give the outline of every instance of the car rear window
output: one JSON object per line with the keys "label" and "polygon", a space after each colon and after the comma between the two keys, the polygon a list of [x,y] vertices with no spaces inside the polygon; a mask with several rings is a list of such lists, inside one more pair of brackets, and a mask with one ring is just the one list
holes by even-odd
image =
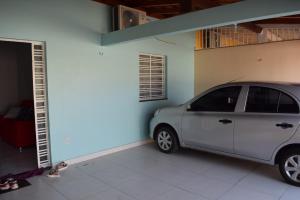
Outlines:
{"label": "car rear window", "polygon": [[246,108],[246,112],[268,113],[299,113],[299,108],[297,103],[293,98],[286,94],[280,91],[273,89],[270,88],[253,86],[254,87],[250,87],[247,100]]}
{"label": "car rear window", "polygon": [[283,93],[281,93],[280,98],[278,110],[279,113],[299,113],[299,108],[297,103],[294,99],[287,95]]}

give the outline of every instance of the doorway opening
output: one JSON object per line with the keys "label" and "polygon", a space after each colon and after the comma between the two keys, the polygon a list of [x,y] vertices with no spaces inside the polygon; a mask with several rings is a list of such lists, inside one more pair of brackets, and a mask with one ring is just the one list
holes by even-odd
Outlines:
{"label": "doorway opening", "polygon": [[4,39],[0,38],[0,130],[0,177],[10,173],[14,174],[38,168],[50,166],[49,140],[48,129],[47,88],[46,79],[45,52],[45,46],[43,42],[15,40],[9,39]]}

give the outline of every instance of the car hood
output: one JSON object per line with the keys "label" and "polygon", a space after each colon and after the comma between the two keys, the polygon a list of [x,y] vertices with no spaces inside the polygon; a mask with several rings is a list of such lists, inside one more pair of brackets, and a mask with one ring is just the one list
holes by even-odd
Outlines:
{"label": "car hood", "polygon": [[181,106],[177,106],[169,107],[161,108],[159,113],[161,114],[159,115],[167,115],[176,114],[180,112],[182,112],[182,111],[184,107],[184,105],[179,105]]}

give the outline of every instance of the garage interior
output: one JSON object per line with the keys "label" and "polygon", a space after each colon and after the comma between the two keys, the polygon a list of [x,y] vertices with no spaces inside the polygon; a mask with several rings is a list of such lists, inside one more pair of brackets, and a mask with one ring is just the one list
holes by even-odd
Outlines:
{"label": "garage interior", "polygon": [[[15,199],[57,199],[65,200],[98,199],[151,200],[155,199],[220,200],[261,200],[295,200],[299,198],[300,188],[285,183],[276,167],[264,164],[184,148],[173,154],[164,154],[159,152],[152,140],[149,140],[149,121],[158,108],[180,105],[210,88],[220,84],[238,81],[299,82],[300,18],[300,6],[295,8],[287,8],[288,15],[271,13],[268,17],[232,24],[213,22],[211,26],[200,24],[199,28],[188,28],[181,24],[182,31],[175,25],[157,31],[151,29],[151,24],[157,25],[180,17],[199,12],[215,13],[214,8],[222,8],[250,1],[226,0],[94,0],[50,2],[40,2],[36,0],[30,3],[6,0],[0,8],[0,24],[6,29],[0,30],[0,38],[10,38],[34,41],[44,41],[46,46],[48,92],[49,104],[49,155],[52,165],[64,160],[69,164],[68,169],[60,173],[60,178],[48,178],[46,174],[28,179],[31,185],[12,192],[0,194],[0,200]],[[147,23],[132,27],[129,19],[129,29],[114,31],[112,8],[120,5],[139,10],[147,14]],[[141,63],[146,59],[154,59],[156,70],[160,73],[157,85],[149,87],[145,86],[147,79],[140,75],[146,72]],[[1,19],[14,15],[7,23]],[[271,1],[265,0],[262,2],[263,8]],[[30,14],[23,16],[23,10]],[[258,7],[261,2],[254,0]],[[4,159],[0,163],[0,170],[3,165]],[[221,13],[222,17],[231,13]],[[285,1],[275,0],[279,4]]]}

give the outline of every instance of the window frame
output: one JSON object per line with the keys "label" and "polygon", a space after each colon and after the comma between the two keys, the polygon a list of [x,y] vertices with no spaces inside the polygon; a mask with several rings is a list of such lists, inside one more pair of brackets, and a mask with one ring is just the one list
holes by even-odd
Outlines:
{"label": "window frame", "polygon": [[[166,55],[158,54],[144,53],[140,53],[139,52],[138,57],[139,79],[139,102],[156,101],[162,100],[166,100],[168,99],[167,96],[167,68]],[[162,78],[162,82],[161,80],[162,87],[160,88],[162,92],[162,95],[157,97],[153,97],[151,93],[153,91],[151,86],[154,85],[151,83],[152,79],[151,80],[152,75],[153,75],[151,71],[153,70],[151,63],[152,63],[152,57],[160,57],[162,60],[162,64],[161,69],[162,67],[162,72],[161,76]],[[149,56],[149,76],[148,76],[150,80],[149,81],[149,85],[150,87],[149,92],[150,94],[147,98],[147,95],[141,95],[143,90],[141,87],[143,84],[141,80],[142,75],[141,70],[141,56]]]}
{"label": "window frame", "polygon": [[[226,86],[216,87],[208,90],[199,96],[194,99],[188,104],[189,106],[187,110],[187,111],[191,112],[206,113],[227,113],[225,114],[235,113],[240,103],[241,96],[243,91],[243,86],[241,85],[228,85]],[[216,91],[222,89],[229,88],[232,87],[240,87],[240,89],[239,93],[237,97],[236,103],[234,108],[233,111],[204,111],[194,110],[191,108],[192,104],[193,104],[202,98],[211,93],[216,92]]]}
{"label": "window frame", "polygon": [[[271,87],[260,85],[247,85],[247,90],[244,104],[244,108],[243,112],[247,114],[259,114],[276,115],[299,115],[300,113],[300,106],[297,97],[296,97],[292,94],[291,93],[276,87]],[[295,101],[298,107],[298,113],[290,113],[272,112],[248,112],[246,111],[247,107],[248,97],[249,99],[249,94],[251,87],[257,87],[269,89],[274,90],[278,92],[279,92],[279,96],[277,108],[277,110],[280,103],[280,98],[281,94],[283,94],[289,97],[294,101]]]}

